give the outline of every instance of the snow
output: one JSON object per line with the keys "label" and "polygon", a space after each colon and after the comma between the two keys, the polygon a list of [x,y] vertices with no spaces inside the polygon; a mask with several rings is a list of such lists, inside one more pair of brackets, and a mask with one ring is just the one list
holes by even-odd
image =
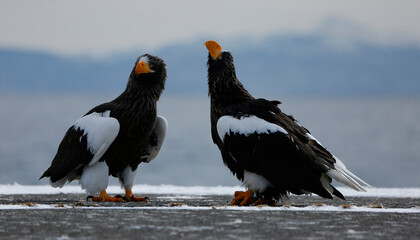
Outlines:
{"label": "snow", "polygon": [[253,115],[246,117],[242,117],[238,119],[231,116],[223,116],[218,120],[217,125],[217,131],[219,136],[221,140],[224,140],[225,135],[231,132],[235,133],[239,133],[247,136],[253,133],[257,133],[259,134],[263,133],[276,132],[281,132],[287,135],[287,131],[281,127],[275,124],[270,123],[264,120]]}
{"label": "snow", "polygon": [[[230,186],[185,186],[163,185],[154,185],[140,184],[138,185],[134,185],[132,191],[135,193],[164,194],[170,194],[193,195],[197,196],[204,195],[233,195],[234,191],[245,190],[244,187],[238,186],[234,187]],[[16,183],[14,184],[6,184],[0,185],[0,194],[57,194],[61,193],[68,194],[85,194],[85,191],[81,189],[81,187],[77,185],[67,185],[62,188],[53,188],[49,185],[20,185]],[[124,190],[121,190],[120,186],[114,186],[108,186],[107,191],[109,193],[120,193]]]}
{"label": "snow", "polygon": [[[243,191],[246,189],[242,186],[187,186],[163,185],[158,185],[136,184],[132,189],[134,193],[162,194],[189,195],[193,196],[214,195],[232,195],[236,191]],[[16,183],[12,184],[0,184],[0,195],[25,194],[85,194],[85,191],[81,189],[81,187],[77,185],[66,185],[62,188],[53,188],[49,185],[22,185]],[[358,192],[346,187],[339,187],[337,188],[344,196],[353,197],[378,197],[401,198],[420,198],[420,188],[366,188],[367,192]],[[120,186],[112,185],[107,188],[107,193],[120,193],[123,191]]]}
{"label": "snow", "polygon": [[353,189],[345,187],[340,187],[336,188],[345,196],[354,197],[378,197],[399,198],[420,198],[420,188],[373,188],[375,187],[369,188],[365,188],[366,192],[358,192],[353,190]]}
{"label": "snow", "polygon": [[[159,211],[166,210],[173,211],[179,210],[202,211],[216,210],[231,211],[306,211],[329,212],[362,212],[385,213],[420,213],[420,208],[416,207],[412,208],[374,208],[367,206],[353,206],[344,208],[343,206],[334,206],[328,205],[318,206],[312,205],[304,207],[283,206],[279,207],[261,206],[248,206],[244,207],[234,206],[213,206],[209,207],[203,206],[193,206],[184,205],[180,206],[142,206],[136,207],[114,206],[108,206],[104,207],[98,206],[77,206],[78,209],[93,210],[161,210]],[[15,205],[11,204],[7,205],[1,203],[0,210],[13,210],[44,209],[64,209],[75,208],[75,206],[66,204],[58,206],[54,204],[35,204],[30,206],[23,204],[19,204]]]}
{"label": "snow", "polygon": [[[420,207],[404,208],[378,208],[370,206],[340,206],[324,205],[320,206],[312,205],[304,207],[288,206],[271,207],[269,206],[250,206],[246,207],[230,206],[196,206],[182,205],[180,206],[136,206],[132,207],[122,206],[91,206],[87,207],[81,206],[76,206],[76,208],[93,210],[106,209],[108,210],[113,209],[120,210],[124,209],[159,210],[170,210],[174,211],[179,210],[203,211],[210,210],[237,211],[306,211],[329,212],[363,212],[386,213],[420,213]],[[241,190],[246,190],[242,187],[238,186],[216,186],[212,187],[202,186],[185,186],[163,185],[134,185],[133,192],[140,193],[174,195],[172,196],[161,196],[160,198],[188,199],[201,198],[206,195],[228,195],[233,196],[234,191]],[[20,185],[16,184],[6,184],[0,185],[0,195],[17,194],[56,194],[60,193],[67,194],[85,194],[83,190],[79,186],[68,185],[60,189],[54,188],[48,185]],[[420,188],[368,188],[366,192],[358,192],[346,187],[338,188],[345,196],[360,197],[378,197],[401,198],[420,198]],[[0,210],[37,209],[63,209],[74,208],[75,206],[66,204],[59,206],[55,204],[36,204],[32,205],[18,204],[0,204]],[[119,186],[109,186],[107,190],[110,193],[119,193],[122,191]]]}

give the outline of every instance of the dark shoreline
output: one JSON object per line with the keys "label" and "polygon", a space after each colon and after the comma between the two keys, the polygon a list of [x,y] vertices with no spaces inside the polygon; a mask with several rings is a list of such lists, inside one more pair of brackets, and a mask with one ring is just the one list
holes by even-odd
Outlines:
{"label": "dark shoreline", "polygon": [[[0,209],[0,239],[97,239],[101,238],[160,239],[316,239],[416,239],[420,236],[420,213],[353,212],[303,211],[242,211],[220,210],[213,208],[209,210],[185,209],[176,209],[178,205],[207,207],[216,206],[224,206],[230,204],[231,196],[195,196],[191,197],[168,195],[148,195],[150,201],[146,203],[99,203],[85,202],[85,194],[75,194],[29,195],[0,195],[0,204],[4,205],[15,204],[42,204],[51,205],[52,209],[37,209],[33,207],[27,207],[31,210],[19,209]],[[348,204],[355,206],[381,206],[385,208],[418,208],[420,204],[420,198],[370,198],[350,197],[345,201],[338,199],[328,200],[313,196],[292,196],[279,205],[285,204],[299,207],[303,207],[320,204],[332,206],[341,206]],[[151,209],[141,207],[157,207]],[[175,206],[173,210],[167,207]]]}

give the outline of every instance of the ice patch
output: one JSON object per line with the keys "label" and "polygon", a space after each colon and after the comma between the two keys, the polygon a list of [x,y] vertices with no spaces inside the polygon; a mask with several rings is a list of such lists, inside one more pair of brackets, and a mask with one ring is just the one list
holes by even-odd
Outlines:
{"label": "ice patch", "polygon": [[156,197],[159,199],[163,199],[173,201],[182,200],[199,199],[206,199],[206,197],[194,195],[174,195],[176,196],[170,195],[172,196],[160,196]]}
{"label": "ice patch", "polygon": [[[77,207],[78,209],[91,210],[171,210],[176,211],[183,210],[198,211],[213,210],[236,211],[296,211],[319,212],[362,212],[385,213],[406,213],[408,214],[413,213],[417,214],[420,213],[420,208],[374,208],[363,206],[353,206],[349,208],[344,208],[341,206],[333,206],[329,205],[317,206],[313,205],[304,207],[289,207],[283,206],[279,207],[259,206],[248,206],[244,207],[234,206],[212,206],[208,207],[202,206],[193,206],[183,205],[174,207],[166,206],[147,206],[135,207],[116,206],[82,207]],[[37,209],[35,210],[44,209],[58,209],[56,210],[74,208],[72,205],[65,205],[59,206],[51,204],[35,204],[30,206],[24,205],[26,204],[12,205],[0,204],[0,210],[24,210]]]}
{"label": "ice patch", "polygon": [[[242,186],[186,186],[164,185],[159,185],[135,184],[132,190],[134,193],[149,194],[162,194],[185,195],[199,196],[212,195],[222,195],[233,196],[234,191],[245,191],[246,189]],[[16,183],[12,184],[0,184],[0,195],[39,194],[61,194],[59,193],[67,194],[71,193],[76,194],[84,194],[85,192],[77,185],[66,185],[62,188],[53,188],[49,185],[22,185]],[[336,187],[344,196],[351,197],[377,197],[400,198],[420,198],[420,188],[368,188],[366,192],[359,192],[347,187]],[[116,194],[121,193],[121,188],[117,184],[112,186],[108,186],[107,192]]]}
{"label": "ice patch", "polygon": [[[245,191],[244,186],[186,186],[164,185],[156,185],[138,184],[133,186],[132,192],[137,193],[162,194],[187,195],[192,195],[196,196],[207,195],[232,195],[236,191]],[[85,192],[77,185],[66,185],[62,188],[53,188],[49,185],[22,185],[15,183],[13,184],[4,184],[0,185],[0,194],[58,194],[62,193],[67,194],[84,194]],[[107,193],[121,193],[121,187],[116,185],[107,187]]]}

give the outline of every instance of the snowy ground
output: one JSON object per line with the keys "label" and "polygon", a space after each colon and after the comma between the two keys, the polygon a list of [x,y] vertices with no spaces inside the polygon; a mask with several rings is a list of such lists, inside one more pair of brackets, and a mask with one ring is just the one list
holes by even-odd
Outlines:
{"label": "snowy ground", "polygon": [[[206,186],[186,186],[164,185],[155,185],[139,184],[133,186],[133,192],[143,194],[169,194],[194,195],[232,195],[233,191],[244,190],[243,186],[216,186],[212,187]],[[49,185],[21,185],[16,183],[14,184],[0,184],[0,195],[11,194],[61,194],[59,193],[68,194],[84,194],[85,192],[77,185],[66,185],[62,188],[53,188]],[[338,187],[338,189],[344,196],[355,197],[378,197],[401,198],[420,198],[420,188],[368,188],[366,192],[358,192],[346,187]],[[107,190],[110,193],[120,193],[124,191],[119,187],[121,186],[109,186]]]}
{"label": "snowy ground", "polygon": [[[27,186],[13,184],[9,185],[0,185],[0,239],[38,239],[79,239],[116,238],[125,237],[147,239],[169,239],[173,238],[194,239],[264,239],[300,239],[304,238],[323,239],[327,238],[362,239],[417,239],[420,235],[420,188],[374,188],[365,193],[359,193],[346,188],[338,189],[347,197],[346,201],[338,199],[330,200],[312,196],[292,196],[274,207],[264,206],[237,207],[229,206],[234,191],[242,187],[189,187],[165,185],[156,186],[144,185],[136,185],[133,190],[137,196],[148,196],[151,200],[146,203],[94,203],[85,201],[86,194],[77,186],[66,186],[61,189],[55,189],[48,186]],[[121,194],[122,190],[117,186],[110,186],[109,193]]]}

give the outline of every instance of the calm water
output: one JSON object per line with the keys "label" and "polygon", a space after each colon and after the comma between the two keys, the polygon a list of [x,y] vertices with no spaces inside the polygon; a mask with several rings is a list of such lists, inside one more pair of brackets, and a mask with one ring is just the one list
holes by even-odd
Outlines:
{"label": "calm water", "polygon": [[[381,98],[377,99],[355,98],[285,98],[274,96],[283,102],[281,107],[284,112],[294,115],[312,134],[345,163],[349,169],[374,186],[383,187],[420,187],[420,98]],[[112,100],[114,96],[44,96],[2,95],[0,99],[0,184],[10,183],[31,184],[46,184],[47,180],[38,181],[39,176],[48,167],[67,128],[94,106],[103,102]],[[164,94],[159,104],[159,114],[165,116],[169,122],[169,131],[161,152],[155,160],[148,164],[141,164],[135,183],[190,185],[238,185],[238,182],[224,166],[217,148],[212,142],[210,134],[209,113],[209,102],[207,96],[173,96]],[[111,184],[118,183],[114,179]]]}

